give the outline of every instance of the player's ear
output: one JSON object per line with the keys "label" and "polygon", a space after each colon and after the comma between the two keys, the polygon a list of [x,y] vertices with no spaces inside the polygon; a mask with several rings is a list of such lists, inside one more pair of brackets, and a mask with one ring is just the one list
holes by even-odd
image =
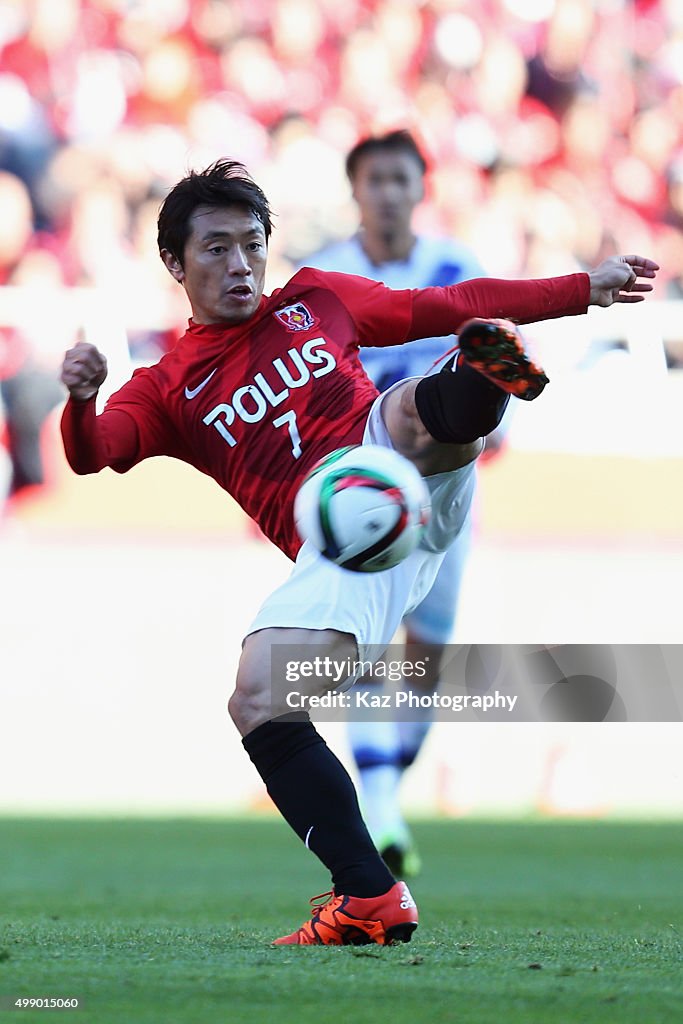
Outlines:
{"label": "player's ear", "polygon": [[182,283],[184,279],[184,270],[181,262],[173,253],[166,249],[162,249],[160,255],[167,269],[174,279],[180,283]]}

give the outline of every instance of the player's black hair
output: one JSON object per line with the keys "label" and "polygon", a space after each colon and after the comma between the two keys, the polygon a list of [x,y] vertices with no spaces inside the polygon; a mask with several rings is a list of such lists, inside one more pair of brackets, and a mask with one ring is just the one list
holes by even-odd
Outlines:
{"label": "player's black hair", "polygon": [[414,138],[408,130],[395,130],[380,136],[373,136],[362,139],[349,152],[346,159],[346,171],[348,179],[353,183],[359,164],[364,157],[377,153],[388,152],[404,152],[414,157],[420,167],[423,174],[427,171],[427,161]]}
{"label": "player's black hair", "polygon": [[163,201],[158,218],[158,243],[159,251],[167,250],[182,263],[186,244],[190,234],[190,219],[197,206],[223,207],[235,205],[245,207],[256,216],[263,226],[267,242],[272,230],[271,213],[267,198],[261,189],[250,177],[241,163],[230,160],[219,160],[199,172],[193,171],[174,186]]}

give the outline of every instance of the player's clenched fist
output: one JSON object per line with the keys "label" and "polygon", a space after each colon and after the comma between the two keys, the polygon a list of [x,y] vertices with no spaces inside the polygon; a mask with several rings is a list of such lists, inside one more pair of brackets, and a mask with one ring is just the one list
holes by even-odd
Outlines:
{"label": "player's clenched fist", "polygon": [[69,390],[71,398],[77,401],[86,401],[95,396],[107,376],[107,365],[106,358],[94,345],[84,342],[79,342],[71,349],[67,351],[62,365],[61,380]]}

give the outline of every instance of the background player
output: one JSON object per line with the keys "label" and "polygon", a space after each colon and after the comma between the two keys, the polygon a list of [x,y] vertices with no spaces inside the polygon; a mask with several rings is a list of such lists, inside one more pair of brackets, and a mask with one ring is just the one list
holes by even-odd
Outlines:
{"label": "background player", "polygon": [[[417,234],[413,227],[414,212],[425,196],[426,159],[409,131],[399,130],[359,141],[347,154],[346,170],[361,222],[357,233],[306,258],[305,263],[324,270],[355,274],[383,282],[392,289],[449,285],[485,275],[473,251],[455,239]],[[368,828],[389,868],[400,877],[413,877],[420,871],[420,859],[400,806],[400,783],[403,771],[414,762],[430,728],[433,714],[427,709],[413,710],[410,721],[396,722],[356,719],[348,723],[348,737],[360,780],[361,801]],[[427,664],[427,676],[412,683],[423,692],[431,692],[437,687],[443,648],[452,636],[461,581],[470,538],[469,519],[446,555],[431,590],[419,606],[404,619],[407,658]],[[361,362],[380,392],[400,380],[435,371],[447,347],[443,338],[429,338],[398,346],[361,349]]]}
{"label": "background player", "polygon": [[[387,645],[409,606],[417,604],[432,583],[445,549],[462,527],[471,500],[473,463],[493,422],[499,420],[511,390],[543,387],[542,373],[527,361],[506,329],[486,324],[480,326],[497,362],[503,352],[515,372],[505,383],[472,353],[481,373],[460,358],[444,373],[401,384],[380,396],[360,368],[356,354],[360,342],[381,344],[388,338],[405,340],[457,330],[466,318],[505,313],[519,321],[585,312],[588,305],[641,301],[658,266],[638,256],[612,258],[588,274],[525,282],[484,281],[442,288],[395,291],[357,277],[303,270],[271,297],[262,296],[271,224],[267,199],[237,163],[221,161],[180,181],[164,200],[159,219],[159,250],[168,272],[185,289],[193,314],[186,333],[174,349],[153,366],[139,369],[97,416],[94,401],[107,375],[106,360],[93,345],[81,343],[66,353],[61,376],[71,395],[61,418],[65,450],[72,469],[83,475],[109,466],[122,473],[152,455],[172,456],[195,466],[232,494],[272,541],[297,562],[289,578],[262,606],[246,637],[229,711],[274,803],[305,844],[331,871],[334,889],[308,922],[278,944],[327,944],[406,941],[417,924],[417,910],[405,884],[394,880],[367,833],[350,777],[309,720],[290,721],[282,681],[271,674],[272,657],[284,644],[304,658],[310,653],[353,662],[372,644]],[[376,574],[345,574],[305,544],[299,549],[292,513],[293,498],[307,469],[331,449],[365,440],[386,444],[412,459],[431,487],[433,512],[422,546],[395,568]],[[319,692],[331,689],[330,679],[312,680]]]}

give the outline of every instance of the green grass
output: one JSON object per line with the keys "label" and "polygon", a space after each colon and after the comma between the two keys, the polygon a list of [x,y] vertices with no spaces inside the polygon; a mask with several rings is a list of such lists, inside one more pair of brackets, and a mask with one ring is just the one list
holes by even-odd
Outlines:
{"label": "green grass", "polygon": [[[318,1022],[331,1019],[363,1024],[419,1024],[446,1021],[467,1024],[588,1024],[612,1021],[622,1024],[672,1024],[683,1019],[683,825],[550,822],[506,823],[452,822],[419,824],[415,831],[425,863],[424,876],[411,887],[421,910],[421,926],[410,945],[391,948],[270,948],[269,939],[297,927],[307,915],[307,898],[329,887],[324,870],[279,821],[58,821],[0,819],[0,996],[78,996],[83,1009],[57,1014],[78,1024],[178,1024]],[[55,1016],[45,1011],[5,1011],[0,1021],[44,1021]]]}

